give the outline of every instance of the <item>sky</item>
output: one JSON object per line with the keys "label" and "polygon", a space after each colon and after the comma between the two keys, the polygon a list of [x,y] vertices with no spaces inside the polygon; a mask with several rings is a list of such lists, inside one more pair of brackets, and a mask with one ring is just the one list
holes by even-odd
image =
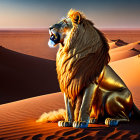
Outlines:
{"label": "sky", "polygon": [[0,0],[0,28],[47,28],[61,19],[61,18],[66,16],[68,11],[72,8],[78,10],[82,11],[86,16],[89,19],[93,21],[96,27],[101,28],[140,28],[140,0]]}

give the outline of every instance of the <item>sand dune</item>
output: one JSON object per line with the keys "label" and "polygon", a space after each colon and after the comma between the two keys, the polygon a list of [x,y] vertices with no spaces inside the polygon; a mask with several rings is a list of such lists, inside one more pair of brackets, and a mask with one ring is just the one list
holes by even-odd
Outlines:
{"label": "sand dune", "polygon": [[1,31],[0,29],[0,45],[6,47],[8,49],[21,53],[37,57],[48,59],[55,60],[56,54],[58,48],[54,48],[52,49],[48,47],[48,43],[49,35],[48,29],[44,30],[5,30]]}
{"label": "sand dune", "polygon": [[[15,140],[16,139],[27,138],[32,139],[32,137],[37,137],[39,136],[34,136],[43,132],[44,133],[48,134],[53,131],[56,126],[57,128],[57,125],[56,124],[50,125],[52,124],[43,125],[36,123],[36,119],[40,116],[42,112],[54,110],[56,110],[60,108],[64,108],[64,105],[63,96],[61,93],[57,93],[55,94],[45,95],[28,99],[23,100],[15,102],[2,105],[0,105],[0,139],[4,138],[5,139],[11,139]],[[53,129],[53,127],[51,126],[55,126]]]}
{"label": "sand dune", "polygon": [[113,41],[109,43],[110,49],[119,48],[117,47],[123,46],[129,44],[125,42],[122,40],[118,39],[116,40],[111,40]]}
{"label": "sand dune", "polygon": [[[94,125],[89,125],[89,128],[84,129],[66,128],[61,128],[57,126],[57,123],[36,123],[36,121],[43,112],[47,112],[64,108],[64,102],[62,93],[58,93],[50,94],[47,93],[59,92],[59,90],[55,68],[55,59],[57,48],[53,49],[48,48],[47,42],[49,37],[48,31],[26,31],[23,35],[23,31],[15,32],[4,32],[0,32],[0,45],[5,46],[0,48],[0,78],[1,76],[0,85],[0,94],[1,92],[0,104],[8,102],[12,103],[0,105],[0,140],[29,140],[34,139],[32,140],[67,139],[135,139],[140,139],[140,121],[136,120],[132,120],[130,123],[122,124],[116,127],[106,127],[103,123]],[[124,81],[132,93],[135,104],[140,108],[140,73],[140,58],[138,56],[140,49],[140,40],[139,42],[140,35],[140,31],[107,31],[103,31],[109,39],[110,46],[111,48],[110,53],[112,62],[110,64],[113,69],[117,72]],[[126,42],[131,43],[126,45]],[[38,96],[33,98],[28,97]],[[48,94],[47,96],[42,94]],[[122,40],[117,40],[119,38]],[[11,102],[12,101],[17,101],[15,102]]]}
{"label": "sand dune", "polygon": [[140,50],[140,41],[136,41],[138,42],[131,43],[122,47],[118,47],[114,49],[109,50],[112,52],[117,52],[121,51],[121,52],[126,50],[130,50],[134,48],[138,50]]}
{"label": "sand dune", "polygon": [[1,96],[0,100],[0,104],[8,102],[10,102],[27,98],[45,94],[46,93],[58,92],[59,90],[56,73],[55,67],[56,67],[55,61],[51,60],[48,60],[35,57],[26,55],[12,51],[3,47],[0,47],[0,92]]}
{"label": "sand dune", "polygon": [[129,30],[125,30],[119,29],[121,30],[102,30],[108,39],[109,38],[111,40],[115,40],[120,39],[124,41],[124,42],[131,43],[136,42],[140,40],[140,30],[139,29],[133,30],[131,30],[127,29]]}
{"label": "sand dune", "polygon": [[[5,47],[8,49],[21,53],[33,56],[42,58],[47,59],[55,60],[58,47],[53,49],[48,47],[48,43],[49,35],[47,28],[46,30],[10,30],[12,31],[6,30],[8,31],[3,30],[1,31],[0,29],[0,45]],[[121,39],[122,40],[125,42],[132,43],[140,40],[140,30],[102,30],[110,42],[113,40]]]}
{"label": "sand dune", "polygon": [[46,95],[16,102],[11,103],[3,105],[0,106],[0,114],[1,112],[0,121],[1,119],[0,126],[0,138],[6,140],[24,139],[31,140],[29,139],[34,139],[36,140],[37,138],[41,140],[48,139],[46,140],[53,139],[76,139],[95,139],[93,138],[100,139],[120,139],[129,138],[127,139],[136,138],[140,138],[140,137],[139,133],[140,129],[139,127],[140,123],[139,121],[134,121],[134,120],[129,123],[125,124],[120,124],[119,126],[115,127],[110,127],[106,126],[103,124],[97,124],[89,125],[89,128],[83,129],[78,129],[67,127],[69,128],[61,128],[57,126],[57,123],[36,123],[37,118],[41,113],[45,111],[56,110],[60,108],[64,108],[63,94],[59,93],[55,93],[57,94]]}
{"label": "sand dune", "polygon": [[[50,49],[47,44],[47,39],[48,41],[49,36],[47,31],[26,31],[12,32],[6,31],[8,32],[1,32],[0,30],[0,44],[4,44],[4,47],[0,47],[1,54],[0,57],[0,65],[1,67],[0,72],[1,80],[0,84],[1,84],[0,90],[1,96],[0,104],[4,103],[18,100],[48,93],[59,92],[59,88],[56,76],[55,65],[55,61],[54,61],[49,60],[45,58],[55,59],[57,48],[55,49]],[[139,43],[140,42],[135,42],[137,43],[132,43],[121,47],[115,48],[110,50],[111,60],[111,61],[115,61],[126,58],[134,56],[140,53],[136,50],[140,50]],[[120,40],[116,40],[116,41],[119,45],[123,45],[126,43]],[[116,34],[112,34],[113,37]],[[136,34],[134,37],[138,36]],[[38,58],[38,57],[42,57],[43,58]],[[29,55],[24,55],[27,54]],[[28,56],[31,55],[33,56]],[[37,57],[32,57],[35,56]]]}
{"label": "sand dune", "polygon": [[129,44],[124,46],[115,48],[110,50],[111,63],[113,61],[115,61],[127,58],[140,54],[140,41],[137,42],[133,43],[131,43]]}
{"label": "sand dune", "polygon": [[[61,128],[57,126],[57,123],[36,123],[36,119],[44,112],[47,112],[60,109],[60,108],[64,108],[64,104],[63,95],[62,93],[54,93],[56,94],[45,95],[27,99],[19,101],[6,104],[0,105],[0,138],[6,140],[14,139],[12,140],[20,139],[24,139],[28,140],[33,139],[38,139],[42,140],[47,139],[47,140],[52,139],[140,139],[140,133],[139,135],[140,129],[140,121],[136,120],[132,120],[130,123],[122,124],[116,127],[108,127],[101,123],[102,124],[95,124],[89,125],[89,128],[83,129],[69,128],[71,127],[65,128]],[[140,61],[139,57],[135,56],[130,58],[119,61],[114,62],[110,64],[113,69],[119,74],[126,83],[129,88],[132,92],[135,104],[140,108],[140,93],[139,95],[140,87],[140,77],[139,73],[140,69],[140,65],[138,65]]]}
{"label": "sand dune", "polygon": [[[15,32],[5,33],[6,32],[2,33],[0,31],[0,42],[1,44],[5,44],[6,47],[0,47],[1,54],[0,57],[0,65],[1,67],[0,72],[1,80],[0,85],[1,83],[0,91],[2,95],[0,102],[0,104],[13,101],[31,97],[48,93],[56,92],[60,91],[59,88],[56,76],[55,65],[55,61],[47,60],[39,58],[38,57],[41,56],[45,58],[45,56],[41,53],[40,52],[40,48],[44,53],[45,51],[45,47],[48,49],[48,47],[49,46],[44,46],[44,50],[38,46],[34,44],[36,44],[37,37],[39,41],[39,35],[41,34],[40,38],[43,38],[43,42],[47,40],[49,35],[45,33],[47,32],[28,32],[26,31],[25,33],[19,32],[15,34]],[[138,54],[139,54],[140,47],[139,42],[135,42],[137,43],[131,43],[127,45],[121,47],[115,48],[110,50],[111,60],[111,62],[130,57],[134,56]],[[56,54],[56,49],[50,49],[54,51],[51,52],[47,50],[46,57],[50,54],[51,56],[55,56]],[[122,41],[118,40],[115,41],[121,45],[126,44]],[[36,57],[35,57],[23,54],[22,53],[30,54],[33,55],[38,56]],[[8,36],[9,34],[9,36],[6,41],[6,37]],[[33,40],[35,40],[36,41],[32,44]],[[44,37],[46,36],[46,40]],[[11,48],[11,50],[9,49],[7,48]],[[36,52],[35,54],[32,52]],[[52,59],[55,57],[51,57]],[[16,36],[19,35],[19,37]],[[25,43],[23,41],[24,39]],[[33,39],[32,37],[33,34]],[[16,42],[17,39],[17,44]],[[15,51],[12,50],[17,50]]]}

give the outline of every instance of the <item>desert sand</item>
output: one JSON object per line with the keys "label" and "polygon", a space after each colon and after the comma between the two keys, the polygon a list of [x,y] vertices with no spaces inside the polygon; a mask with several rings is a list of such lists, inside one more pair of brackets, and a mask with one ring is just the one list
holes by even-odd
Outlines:
{"label": "desert sand", "polygon": [[[63,95],[62,93],[55,93],[53,94],[40,96],[19,101],[6,104],[0,105],[0,114],[1,112],[0,118],[1,122],[0,123],[0,137],[7,140],[8,139],[27,139],[27,140],[40,138],[41,140],[48,139],[46,140],[53,139],[140,139],[140,133],[139,135],[140,129],[140,121],[138,120],[131,120],[131,122],[130,123],[122,124],[116,127],[112,127],[106,126],[102,123],[100,124],[95,124],[89,125],[89,128],[83,129],[78,129],[67,127],[69,128],[61,128],[57,126],[57,123],[36,123],[36,121],[40,115],[44,112],[47,112],[60,109],[60,108],[64,108],[64,104]],[[137,106],[138,107],[140,108],[140,98],[139,94],[140,88],[139,84],[140,82],[140,77],[139,73],[140,69],[140,65],[137,65],[140,63],[140,59],[138,56],[134,56],[126,59],[110,63],[110,65],[122,78],[131,91],[133,96],[134,102]]]}
{"label": "desert sand", "polygon": [[[0,62],[1,70],[0,68],[1,84],[0,91],[1,95],[0,116],[0,140],[20,140],[18,139],[27,140],[32,140],[67,139],[135,139],[140,139],[140,121],[132,119],[129,123],[123,123],[116,127],[105,126],[104,123],[99,124],[95,124],[89,125],[89,127],[85,129],[65,128],[61,128],[57,126],[57,123],[37,123],[36,121],[40,116],[44,112],[48,112],[60,109],[64,109],[64,102],[62,93],[53,93],[60,91],[58,85],[55,68],[55,61],[54,61],[57,49],[52,50],[49,52],[46,44],[42,46],[42,44],[36,44],[39,40],[41,43],[47,41],[48,35],[45,39],[47,33],[43,31],[43,33],[35,32],[29,34],[26,30],[26,35],[18,31],[18,36],[12,33],[13,32],[8,33],[10,38],[6,39],[7,35],[5,32],[0,34],[0,44],[4,47],[0,47]],[[111,63],[109,64],[118,74],[124,81],[132,93],[134,102],[140,110],[140,93],[139,95],[140,87],[140,61],[139,52],[134,49],[140,50],[140,46],[138,41],[140,40],[140,32],[128,31],[122,32],[116,31],[112,31],[112,36],[110,31],[104,31],[107,36],[110,37],[110,43],[117,45],[110,50],[111,59]],[[124,42],[130,43],[120,45],[113,43],[120,38]],[[16,101],[20,99],[24,99],[25,100]],[[43,38],[41,42],[39,38]],[[31,34],[35,37],[32,38]],[[38,41],[36,40],[38,37]],[[44,52],[40,51],[43,50]]]}
{"label": "desert sand", "polygon": [[3,46],[8,49],[21,53],[28,55],[35,56],[41,58],[49,59],[54,60],[55,60],[56,54],[58,48],[54,48],[52,49],[48,47],[48,42],[49,36],[48,29],[38,30],[31,30],[27,29],[23,30],[19,29],[20,30],[4,30],[0,31],[0,46]]}
{"label": "desert sand", "polygon": [[134,29],[130,29],[126,30],[128,29],[122,30],[123,29],[117,30],[111,30],[105,29],[103,30],[102,30],[108,39],[109,38],[111,40],[118,40],[119,39],[123,41],[128,43],[132,43],[135,42],[140,41],[140,30],[138,29],[132,30]]}
{"label": "desert sand", "polygon": [[119,40],[111,40],[113,41],[109,40],[108,42],[109,42],[110,49],[119,48],[117,47],[123,46],[128,44],[129,43],[122,41],[124,40],[117,39]]}
{"label": "desert sand", "polygon": [[111,49],[110,48],[110,52],[111,62],[124,59],[130,57],[140,54],[140,41],[132,43],[131,43],[127,45],[119,46],[118,44],[118,47]]}

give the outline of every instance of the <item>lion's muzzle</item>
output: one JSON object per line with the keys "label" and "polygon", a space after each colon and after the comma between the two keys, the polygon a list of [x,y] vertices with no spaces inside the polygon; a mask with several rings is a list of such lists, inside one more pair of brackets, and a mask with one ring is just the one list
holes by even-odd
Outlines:
{"label": "lion's muzzle", "polygon": [[55,30],[51,29],[49,30],[50,38],[48,43],[49,47],[53,48],[54,47],[59,43],[60,43],[60,37],[59,32],[58,34]]}

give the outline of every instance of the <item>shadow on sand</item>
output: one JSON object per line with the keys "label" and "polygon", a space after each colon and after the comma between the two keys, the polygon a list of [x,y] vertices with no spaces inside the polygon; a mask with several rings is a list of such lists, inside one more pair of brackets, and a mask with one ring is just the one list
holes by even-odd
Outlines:
{"label": "shadow on sand", "polygon": [[41,95],[60,91],[57,79],[56,70],[56,66],[55,61],[51,60],[48,60],[23,54],[7,49],[1,46],[0,47],[0,95],[1,93],[0,104],[1,104],[18,100],[27,98]]}

